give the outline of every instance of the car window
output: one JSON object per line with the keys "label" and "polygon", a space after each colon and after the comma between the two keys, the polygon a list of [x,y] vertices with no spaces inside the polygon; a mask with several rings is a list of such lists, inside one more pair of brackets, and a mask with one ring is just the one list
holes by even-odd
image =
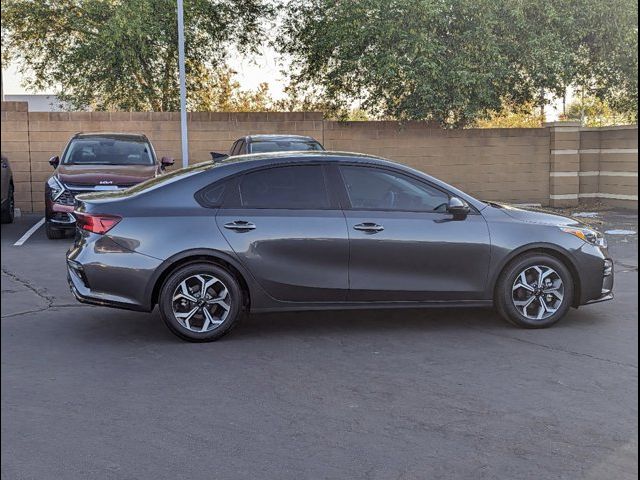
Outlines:
{"label": "car window", "polygon": [[204,189],[198,194],[198,198],[205,206],[210,207],[215,207],[221,205],[226,187],[226,183],[218,183],[208,187]]}
{"label": "car window", "polygon": [[240,200],[243,207],[254,208],[311,209],[327,209],[330,204],[321,166],[288,166],[267,169],[249,173],[243,176],[239,185]]}
{"label": "car window", "polygon": [[117,139],[106,137],[84,137],[72,141],[65,153],[62,164],[72,164],[125,165],[149,165],[154,163],[154,156],[150,144],[142,140]]}
{"label": "car window", "polygon": [[446,211],[449,199],[448,194],[426,184],[399,173],[377,168],[353,166],[341,166],[340,169],[352,208],[361,209],[442,212]]}
{"label": "car window", "polygon": [[240,143],[240,140],[236,140],[232,146],[230,150],[230,154],[228,155],[232,156],[236,154],[238,147]]}
{"label": "car window", "polygon": [[267,141],[254,141],[251,145],[251,153],[279,152],[280,151],[320,151],[324,148],[317,142],[306,140],[286,141],[276,140],[271,140]]}
{"label": "car window", "polygon": [[245,147],[246,143],[244,140],[241,140],[238,146],[237,150],[236,155],[242,155],[246,153]]}

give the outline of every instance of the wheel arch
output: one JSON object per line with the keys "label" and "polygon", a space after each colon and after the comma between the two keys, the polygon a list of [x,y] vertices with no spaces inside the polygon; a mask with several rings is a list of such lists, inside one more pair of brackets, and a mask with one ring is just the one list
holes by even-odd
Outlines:
{"label": "wheel arch", "polygon": [[249,275],[243,267],[229,255],[216,250],[204,249],[196,249],[182,252],[171,257],[164,261],[156,271],[149,283],[147,299],[150,298],[150,310],[158,303],[159,293],[166,279],[177,269],[190,264],[197,263],[209,263],[223,268],[236,278],[242,291],[243,297],[243,306],[246,310],[250,309],[251,301],[251,290],[248,279]]}
{"label": "wheel arch", "polygon": [[544,243],[537,243],[523,246],[511,252],[501,263],[497,269],[492,279],[492,298],[495,299],[499,280],[502,275],[509,265],[524,255],[534,253],[546,254],[553,257],[564,264],[571,273],[574,287],[574,297],[572,300],[572,307],[579,307],[581,295],[581,279],[576,265],[570,253],[566,250],[556,245]]}

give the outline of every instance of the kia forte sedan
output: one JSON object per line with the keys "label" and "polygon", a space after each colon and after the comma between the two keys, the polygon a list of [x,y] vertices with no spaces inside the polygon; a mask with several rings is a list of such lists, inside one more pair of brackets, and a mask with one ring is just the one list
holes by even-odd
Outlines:
{"label": "kia forte sedan", "polygon": [[445,183],[405,166],[367,155],[329,152],[286,152],[233,157],[225,162],[200,164],[149,180],[126,190],[78,196],[74,214],[77,219],[76,242],[67,255],[69,285],[80,302],[145,311],[157,305],[169,330],[189,341],[212,341],[226,334],[245,312],[414,307],[495,307],[506,320],[525,328],[549,327],[563,317],[570,308],[613,298],[613,266],[602,234],[570,218],[480,201]]}

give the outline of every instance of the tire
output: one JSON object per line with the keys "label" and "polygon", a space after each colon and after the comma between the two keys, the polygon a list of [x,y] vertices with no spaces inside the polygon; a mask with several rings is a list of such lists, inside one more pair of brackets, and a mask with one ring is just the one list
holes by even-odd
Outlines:
{"label": "tire", "polygon": [[[229,332],[238,322],[242,314],[243,299],[242,291],[236,278],[226,270],[213,264],[207,263],[198,263],[184,266],[171,273],[164,283],[160,291],[158,304],[163,321],[172,333],[184,340],[192,342],[208,342],[216,340]],[[202,295],[202,279],[205,280],[206,289],[204,293],[209,295],[209,299]],[[213,301],[218,299],[223,299],[222,303]],[[177,315],[181,315],[180,320]],[[227,293],[225,297],[225,288]]]}
{"label": "tire", "polygon": [[63,229],[57,228],[52,226],[49,222],[45,222],[45,230],[47,238],[52,240],[61,239],[65,237],[67,232]]}
{"label": "tire", "polygon": [[[497,310],[504,319],[518,327],[527,328],[545,328],[554,324],[565,316],[573,302],[574,292],[574,280],[571,273],[564,263],[552,256],[538,253],[523,254],[511,262],[503,271],[496,286],[495,303]],[[545,284],[542,288],[538,285],[541,274]]]}
{"label": "tire", "polygon": [[14,186],[10,183],[6,205],[2,210],[0,214],[0,222],[3,224],[8,224],[13,223],[14,219]]}

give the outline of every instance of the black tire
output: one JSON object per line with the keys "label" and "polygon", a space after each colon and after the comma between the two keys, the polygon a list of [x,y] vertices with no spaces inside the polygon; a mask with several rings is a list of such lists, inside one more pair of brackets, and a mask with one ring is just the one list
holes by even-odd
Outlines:
{"label": "black tire", "polygon": [[14,219],[14,186],[10,183],[7,200],[5,207],[2,210],[0,214],[0,222],[3,224],[8,224],[13,223]]}
{"label": "black tire", "polygon": [[49,222],[45,222],[45,230],[47,238],[52,240],[61,239],[65,237],[67,232],[63,229],[57,228],[52,226]]}
{"label": "black tire", "polygon": [[[169,330],[181,339],[192,342],[210,342],[218,339],[229,332],[241,319],[243,303],[242,291],[236,278],[226,270],[216,265],[208,263],[198,263],[184,266],[171,273],[164,283],[160,291],[158,302],[159,308],[162,318]],[[179,321],[174,312],[174,294],[183,281],[189,282],[195,275],[202,275],[216,278],[219,282],[209,289],[206,293],[220,293],[210,289],[217,288],[221,291],[224,286],[228,292],[226,304],[230,307],[222,322],[211,330],[204,332],[196,332],[189,329]],[[196,323],[194,329],[205,322],[202,308],[192,317]],[[185,300],[184,312],[198,306],[192,302]],[[209,310],[224,312],[223,307],[211,306]],[[223,315],[218,315],[218,320]],[[200,292],[194,292],[194,296]]]}
{"label": "black tire", "polygon": [[[495,298],[495,306],[502,317],[509,322],[519,327],[526,328],[545,328],[554,324],[564,317],[573,303],[574,291],[574,280],[572,274],[563,262],[552,256],[539,253],[530,253],[518,257],[508,264],[501,274],[496,287]],[[512,294],[516,279],[527,269],[535,266],[541,266],[553,269],[561,280],[564,289],[561,302],[554,294],[552,301],[558,303],[554,306],[555,312],[545,318],[538,320],[527,317],[515,306]],[[520,290],[519,295],[525,295],[525,301],[536,294]],[[533,302],[532,309],[541,308]],[[526,310],[530,314],[540,310]],[[545,298],[542,293],[543,301]]]}

